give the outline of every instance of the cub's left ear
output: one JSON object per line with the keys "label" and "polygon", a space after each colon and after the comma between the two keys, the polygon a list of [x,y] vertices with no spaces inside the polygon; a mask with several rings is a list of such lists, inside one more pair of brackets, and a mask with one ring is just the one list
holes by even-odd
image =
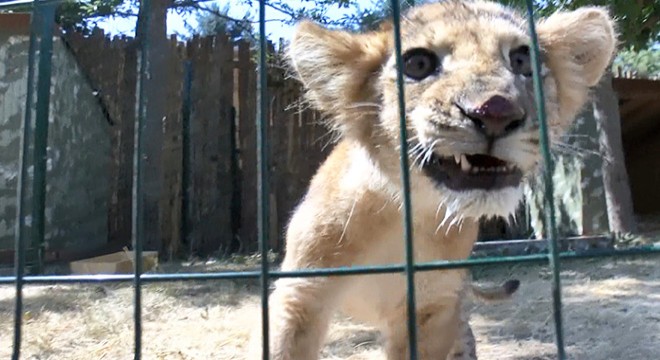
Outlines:
{"label": "cub's left ear", "polygon": [[368,81],[375,75],[386,59],[390,34],[384,30],[360,34],[356,34],[343,31],[326,29],[309,21],[302,21],[296,26],[289,50],[290,62],[296,74],[307,90],[307,98],[320,110],[336,115],[353,102],[366,101],[372,94]]}
{"label": "cub's left ear", "polygon": [[537,26],[539,40],[543,48],[549,53],[550,57],[561,57],[563,61],[569,61],[575,65],[579,74],[573,74],[582,77],[587,86],[594,86],[599,82],[615,53],[617,42],[617,35],[614,21],[606,9],[601,7],[584,7],[574,11],[555,13],[546,19],[539,22]]}

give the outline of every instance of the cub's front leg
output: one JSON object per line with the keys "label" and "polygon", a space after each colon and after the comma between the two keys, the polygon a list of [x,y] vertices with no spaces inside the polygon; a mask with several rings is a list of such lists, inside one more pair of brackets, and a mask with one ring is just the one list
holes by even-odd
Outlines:
{"label": "cub's front leg", "polygon": [[[339,279],[325,278],[294,278],[290,279],[280,279],[275,284],[275,289],[269,298],[270,360],[314,360],[318,358],[319,351],[327,329],[330,317],[334,308],[334,298],[331,290]],[[254,331],[249,360],[263,360],[261,331]]]}
{"label": "cub's front leg", "polygon": [[469,323],[467,319],[461,319],[459,330],[452,349],[446,360],[477,360],[476,349],[476,339]]}
{"label": "cub's front leg", "polygon": [[[446,302],[428,305],[418,309],[416,314],[417,334],[417,355],[419,360],[449,360],[451,351],[457,338],[457,332],[460,322],[459,306],[457,302]],[[407,324],[407,317],[403,308],[397,317],[392,319],[384,331],[387,360],[405,360],[410,359],[409,340]]]}
{"label": "cub's front leg", "polygon": [[[346,277],[327,277],[297,278],[281,278],[275,282],[275,288],[269,299],[270,360],[317,360],[329,324],[329,320],[335,311],[344,287]],[[309,216],[312,212],[307,201],[294,215],[288,227],[286,255],[281,267],[281,271],[292,271],[304,269],[327,268],[350,265],[351,252],[358,252],[350,246],[339,246],[343,226],[324,223],[319,224],[318,216],[313,216],[311,222]],[[250,360],[263,360],[261,331],[255,331],[250,347]]]}

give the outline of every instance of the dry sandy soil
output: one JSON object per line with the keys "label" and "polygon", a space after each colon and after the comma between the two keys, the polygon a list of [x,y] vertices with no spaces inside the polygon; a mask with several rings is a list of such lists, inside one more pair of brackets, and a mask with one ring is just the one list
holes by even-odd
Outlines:
{"label": "dry sandy soil", "polygon": [[[562,271],[565,330],[567,350],[571,359],[600,360],[651,360],[660,358],[660,268],[658,255],[635,258],[586,260],[564,262]],[[215,281],[210,282],[154,284],[145,285],[143,315],[144,323],[144,359],[242,359],[250,326],[258,324],[259,308],[258,286],[254,281]],[[23,359],[92,359],[132,359],[132,288],[128,285],[82,285],[30,286],[25,291],[26,298]],[[536,265],[517,265],[513,266],[473,270],[477,283],[498,283],[511,276],[521,279],[521,288],[511,301],[501,304],[476,304],[473,309],[472,322],[477,338],[480,359],[556,359],[550,291],[550,275],[546,268]],[[378,334],[367,327],[338,317],[333,325],[322,354],[322,359],[383,359]],[[12,287],[0,287],[0,359],[10,358],[14,293]],[[220,264],[188,267],[164,265],[162,271],[185,271],[218,270]]]}

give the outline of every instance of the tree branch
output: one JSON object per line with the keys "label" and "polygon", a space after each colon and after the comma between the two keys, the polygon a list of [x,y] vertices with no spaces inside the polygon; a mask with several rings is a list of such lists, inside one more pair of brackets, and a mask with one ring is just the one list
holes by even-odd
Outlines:
{"label": "tree branch", "polygon": [[[237,23],[259,23],[259,20],[240,19],[232,17],[226,14],[221,13],[213,9],[208,8],[197,5],[190,5],[186,7],[191,7],[198,10],[204,11],[213,15],[217,17],[221,18]],[[282,22],[286,21],[286,19],[269,19],[264,22]]]}
{"label": "tree branch", "polygon": [[288,11],[275,5],[274,5],[267,1],[266,3],[265,1],[265,6],[267,6],[283,14],[290,16],[292,19],[296,17],[296,14]]}
{"label": "tree branch", "polygon": [[245,34],[249,35],[251,39],[257,41],[256,37],[252,33],[251,29],[244,25],[247,22],[253,23],[251,20],[243,19],[237,19],[210,8],[200,6],[197,2],[193,1],[189,1],[187,5],[181,5],[176,7],[188,7],[193,8],[197,10],[206,12],[211,14],[215,16],[232,22],[236,24]]}
{"label": "tree branch", "polygon": [[113,17],[117,16],[122,17],[137,17],[138,15],[137,13],[118,11],[113,11],[112,13],[108,14],[89,14],[84,16],[83,19],[90,19],[98,17]]}

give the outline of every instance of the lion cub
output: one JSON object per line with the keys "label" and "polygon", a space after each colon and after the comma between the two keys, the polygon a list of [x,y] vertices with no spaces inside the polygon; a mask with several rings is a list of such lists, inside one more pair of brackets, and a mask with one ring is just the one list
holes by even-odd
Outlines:
{"label": "lion cub", "polygon": [[[402,18],[403,68],[405,79],[406,121],[409,133],[415,262],[467,259],[477,238],[479,217],[506,216],[514,211],[522,196],[521,181],[535,171],[540,160],[538,124],[532,89],[531,41],[526,19],[511,9],[487,1],[445,1],[413,8]],[[402,263],[404,259],[399,158],[399,123],[392,27],[361,34],[326,29],[305,20],[298,25],[289,50],[292,67],[307,91],[307,99],[328,117],[330,127],[338,132],[340,140],[312,180],[308,191],[289,222],[283,270]],[[403,273],[353,276],[279,279],[270,298],[271,358],[275,360],[316,360],[332,313],[338,310],[378,328],[384,336],[386,359],[397,360],[408,358],[406,319],[406,283]],[[598,83],[615,52],[616,35],[612,19],[604,8],[587,7],[572,12],[559,12],[537,23],[542,58],[542,73],[547,115],[553,139],[565,130],[589,97],[589,88]],[[419,272],[415,277],[419,359],[425,360],[447,360],[461,327],[460,307],[466,273],[465,269]],[[252,347],[254,359],[261,357],[259,335]]]}

